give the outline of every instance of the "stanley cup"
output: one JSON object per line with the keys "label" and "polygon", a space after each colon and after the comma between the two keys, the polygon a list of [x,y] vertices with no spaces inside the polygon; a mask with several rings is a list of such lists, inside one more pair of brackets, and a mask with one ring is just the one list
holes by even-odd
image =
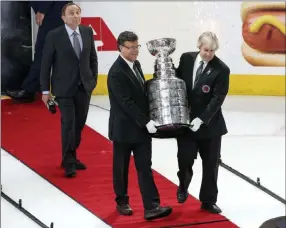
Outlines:
{"label": "stanley cup", "polygon": [[176,77],[176,73],[173,67],[172,59],[168,56],[176,50],[176,40],[172,38],[163,38],[149,41],[146,45],[151,55],[156,56],[155,65],[155,71],[154,78],[147,82],[147,89],[149,104],[149,114],[150,118],[159,124],[157,132],[152,136],[159,138],[170,138],[175,137],[189,127],[189,107],[187,99],[187,93],[186,86],[184,81]]}

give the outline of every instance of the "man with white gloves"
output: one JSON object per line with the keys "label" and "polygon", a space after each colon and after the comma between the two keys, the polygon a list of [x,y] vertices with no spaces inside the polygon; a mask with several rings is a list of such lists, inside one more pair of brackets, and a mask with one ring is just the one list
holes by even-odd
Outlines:
{"label": "man with white gloves", "polygon": [[125,31],[120,34],[117,41],[117,44],[120,54],[109,70],[108,75],[107,82],[109,94],[110,105],[109,130],[109,137],[113,144],[113,181],[114,191],[116,196],[115,200],[117,205],[116,208],[121,215],[132,215],[132,210],[129,204],[128,187],[128,171],[131,152],[133,152],[136,167],[138,175],[138,180],[144,208],[144,219],[151,220],[168,216],[173,210],[169,207],[164,207],[160,206],[160,199],[158,191],[154,181],[151,167],[152,163],[152,139],[150,135],[156,133],[158,124],[149,118],[148,111],[148,100],[144,76],[139,62],[137,59],[140,47],[137,35],[129,31]]}
{"label": "man with white gloves", "polygon": [[179,203],[184,203],[188,196],[188,188],[193,175],[192,167],[196,158],[198,151],[202,160],[203,174],[199,198],[201,202],[201,208],[212,213],[220,213],[221,209],[216,204],[218,192],[217,181],[218,169],[220,156],[221,142],[222,135],[226,134],[227,130],[224,118],[222,114],[221,107],[228,92],[229,86],[229,78],[230,70],[223,61],[218,58],[215,53],[219,46],[217,36],[211,32],[205,32],[199,37],[197,45],[199,52],[187,52],[182,54],[178,68],[176,70],[177,76],[185,81],[188,93],[188,100],[190,107],[190,116],[191,120],[190,129],[187,133],[177,138],[178,150],[178,158],[179,172],[178,170],[179,185],[177,193],[177,198]]}

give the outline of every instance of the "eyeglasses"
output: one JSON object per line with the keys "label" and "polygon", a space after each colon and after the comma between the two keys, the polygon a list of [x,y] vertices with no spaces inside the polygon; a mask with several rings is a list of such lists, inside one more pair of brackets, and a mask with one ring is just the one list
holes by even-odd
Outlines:
{"label": "eyeglasses", "polygon": [[129,47],[122,45],[124,47],[130,50],[136,50],[141,48],[141,45],[133,46]]}

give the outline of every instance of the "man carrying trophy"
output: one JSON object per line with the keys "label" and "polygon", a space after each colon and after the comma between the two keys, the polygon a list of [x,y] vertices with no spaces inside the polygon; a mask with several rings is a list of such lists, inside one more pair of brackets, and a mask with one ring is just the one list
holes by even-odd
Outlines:
{"label": "man carrying trophy", "polygon": [[176,71],[178,78],[182,79],[186,82],[188,100],[190,107],[190,128],[186,134],[177,137],[178,153],[178,160],[179,172],[178,170],[179,185],[177,193],[177,198],[179,203],[184,203],[188,196],[188,188],[193,175],[192,167],[197,156],[198,151],[202,160],[203,174],[199,198],[202,203],[200,208],[213,213],[221,213],[221,209],[216,204],[218,192],[217,181],[219,163],[221,146],[221,137],[228,132],[226,126],[224,118],[222,114],[221,107],[228,92],[229,86],[229,78],[230,70],[226,64],[215,55],[215,51],[219,48],[218,40],[215,34],[211,32],[205,32],[199,37],[197,45],[199,52],[187,52],[182,54],[179,65]]}
{"label": "man carrying trophy", "polygon": [[168,207],[161,207],[159,194],[156,186],[154,180],[151,167],[152,147],[150,133],[153,134],[157,131],[156,127],[157,123],[150,119],[148,113],[148,100],[145,85],[145,79],[139,62],[137,59],[140,47],[137,35],[129,31],[125,31],[120,34],[117,41],[117,44],[120,54],[109,70],[107,82],[108,87],[110,104],[109,131],[109,138],[113,143],[113,185],[116,196],[117,210],[121,215],[132,215],[132,210],[129,204],[129,197],[127,193],[128,183],[128,174],[131,151],[133,152],[138,178],[139,186],[145,211],[144,216],[145,220],[151,220],[168,216],[172,212],[172,208]]}

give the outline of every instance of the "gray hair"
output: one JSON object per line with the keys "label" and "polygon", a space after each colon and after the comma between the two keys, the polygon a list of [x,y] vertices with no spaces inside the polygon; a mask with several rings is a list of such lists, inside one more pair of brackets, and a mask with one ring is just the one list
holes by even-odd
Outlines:
{"label": "gray hair", "polygon": [[197,43],[197,47],[200,49],[202,45],[205,45],[209,46],[215,51],[219,48],[219,44],[218,39],[215,33],[208,31],[203,33],[202,33],[199,38]]}

